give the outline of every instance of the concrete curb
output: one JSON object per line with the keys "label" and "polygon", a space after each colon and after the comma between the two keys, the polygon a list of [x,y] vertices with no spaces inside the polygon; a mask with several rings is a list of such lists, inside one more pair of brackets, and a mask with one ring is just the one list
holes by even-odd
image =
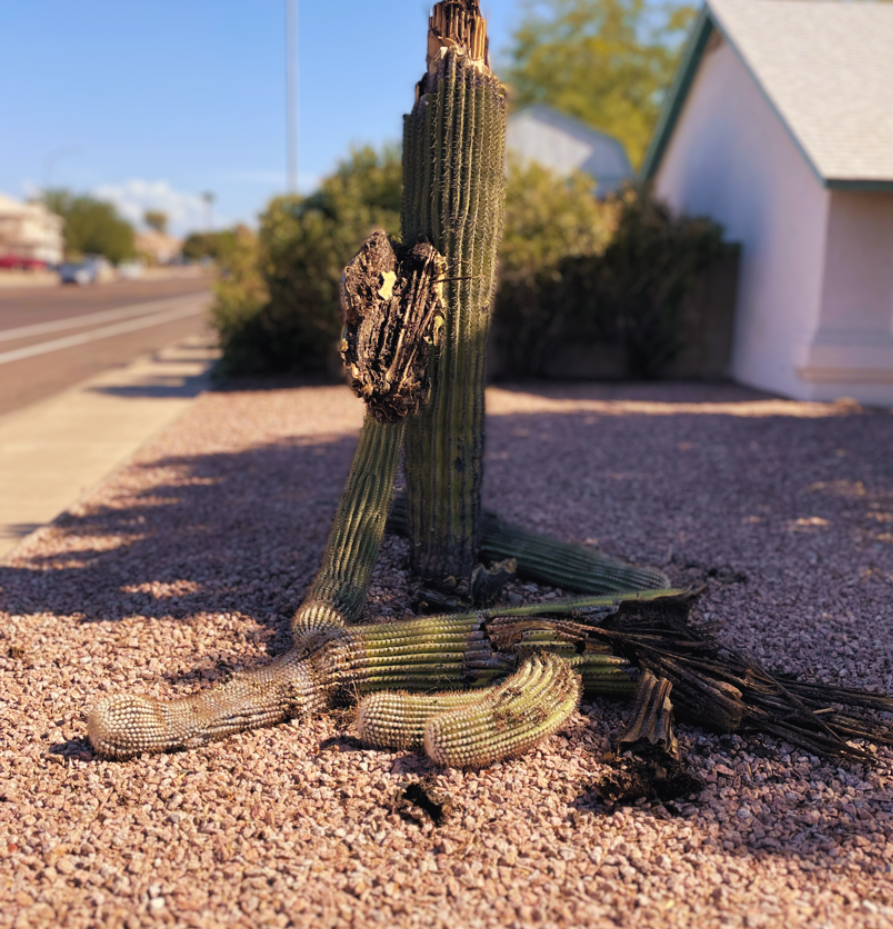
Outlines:
{"label": "concrete curb", "polygon": [[143,444],[185,412],[208,385],[209,372],[218,352],[203,338],[193,338],[137,359],[125,368],[107,371],[61,393],[0,418],[0,561],[5,560],[28,534],[49,523],[132,457]]}

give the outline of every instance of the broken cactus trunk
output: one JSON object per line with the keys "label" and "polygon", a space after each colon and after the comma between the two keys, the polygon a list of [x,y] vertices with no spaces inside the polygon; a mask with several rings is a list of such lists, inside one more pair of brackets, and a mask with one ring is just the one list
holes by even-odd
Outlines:
{"label": "broken cactus trunk", "polygon": [[446,316],[443,338],[433,355],[430,371],[433,391],[424,411],[409,424],[405,443],[412,567],[417,575],[436,582],[448,577],[469,579],[477,559],[484,446],[484,382],[486,355],[503,214],[506,102],[503,87],[489,68],[485,24],[475,0],[452,0],[436,5],[429,24],[427,71],[418,86],[416,103],[404,122],[402,235],[405,243],[423,236],[446,258],[444,293]]}

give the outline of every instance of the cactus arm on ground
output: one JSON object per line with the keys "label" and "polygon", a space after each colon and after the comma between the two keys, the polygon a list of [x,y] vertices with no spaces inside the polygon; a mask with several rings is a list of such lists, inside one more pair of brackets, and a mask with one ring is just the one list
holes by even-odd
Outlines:
{"label": "cactus arm on ground", "polygon": [[[489,562],[501,562],[510,558],[515,560],[518,577],[582,593],[602,593],[669,588],[671,584],[666,574],[655,568],[629,565],[599,551],[534,533],[507,522],[494,513],[484,510],[481,515],[479,548],[476,557]],[[409,532],[409,515],[407,495],[401,492],[395,495],[388,521],[388,530],[406,536]]]}
{"label": "cactus arm on ground", "polygon": [[559,729],[579,705],[581,686],[579,677],[569,665],[557,656],[541,654],[525,659],[518,671],[498,686],[490,689],[477,701],[436,714],[425,726],[423,738],[425,753],[440,766],[477,767],[522,754]]}

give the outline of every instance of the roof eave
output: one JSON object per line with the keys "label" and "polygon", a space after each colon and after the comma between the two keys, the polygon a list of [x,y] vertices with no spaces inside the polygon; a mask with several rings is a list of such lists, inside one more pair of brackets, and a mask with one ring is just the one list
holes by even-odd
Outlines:
{"label": "roof eave", "polygon": [[651,180],[656,173],[672,134],[691,85],[697,72],[701,58],[715,26],[706,3],[699,14],[686,46],[683,57],[672,86],[663,105],[656,129],[642,165],[640,176],[646,181]]}
{"label": "roof eave", "polygon": [[795,134],[760,81],[754,73],[734,42],[730,40],[721,23],[705,3],[694,26],[674,82],[665,102],[653,137],[640,172],[641,179],[651,181],[657,172],[700,64],[705,49],[714,30],[728,43],[749,75],[821,186],[831,190],[866,191],[893,191],[893,179],[883,180],[839,179],[825,177],[801,141]]}
{"label": "roof eave", "polygon": [[893,179],[886,180],[850,179],[834,178],[823,180],[823,186],[831,190],[849,191],[858,192],[893,192]]}

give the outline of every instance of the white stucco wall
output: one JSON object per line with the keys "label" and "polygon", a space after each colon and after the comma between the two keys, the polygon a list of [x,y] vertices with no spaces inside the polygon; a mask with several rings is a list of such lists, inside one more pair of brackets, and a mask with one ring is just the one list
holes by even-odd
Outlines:
{"label": "white stucco wall", "polygon": [[798,372],[800,378],[810,386],[810,394],[816,399],[833,399],[842,395],[853,396],[861,402],[888,405],[893,402],[893,193],[832,191],[828,221],[822,295],[818,325],[809,344],[802,350]]}
{"label": "white stucco wall", "polygon": [[799,378],[796,369],[803,365],[803,352],[818,327],[822,298],[823,260],[831,195],[821,184],[732,47],[715,35],[694,80],[655,178],[656,193],[678,211],[711,216],[725,226],[727,239],[742,245],[731,376],[748,385],[804,399],[814,396],[814,385]]}

